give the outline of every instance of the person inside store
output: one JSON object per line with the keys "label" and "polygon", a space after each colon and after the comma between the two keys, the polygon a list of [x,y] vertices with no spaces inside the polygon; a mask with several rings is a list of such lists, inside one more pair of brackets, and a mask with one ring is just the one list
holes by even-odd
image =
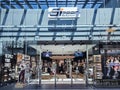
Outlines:
{"label": "person inside store", "polygon": [[52,73],[50,74],[55,74],[56,72],[56,65],[57,67],[56,62],[52,62],[52,68],[51,66]]}
{"label": "person inside store", "polygon": [[107,62],[106,60],[107,68],[107,77],[111,78],[113,76],[114,72],[113,68],[114,64],[114,58],[112,57],[108,57]]}
{"label": "person inside store", "polygon": [[59,63],[59,71],[60,75],[62,73],[64,73],[64,63]]}
{"label": "person inside store", "polygon": [[119,66],[120,68],[120,62],[118,58],[112,56],[108,57],[108,58],[106,62],[107,64],[107,78],[110,79],[120,79],[120,71]]}
{"label": "person inside store", "polygon": [[61,72],[59,73],[64,73],[64,65],[65,64],[61,63]]}
{"label": "person inside store", "polygon": [[76,76],[77,74],[76,78],[78,78],[79,70],[77,65],[76,70]]}
{"label": "person inside store", "polygon": [[30,67],[29,63],[24,64],[26,63],[22,64],[21,66],[21,70],[19,76],[19,82],[22,83],[27,83],[28,85],[29,81],[31,75],[30,71]]}
{"label": "person inside store", "polygon": [[79,63],[78,65],[78,69],[81,75],[82,74],[84,73],[84,68],[82,63]]}
{"label": "person inside store", "polygon": [[48,63],[47,72],[47,73],[51,74],[51,63]]}
{"label": "person inside store", "polygon": [[34,66],[32,69],[32,76],[31,74],[32,79],[35,79],[37,76],[37,66]]}
{"label": "person inside store", "polygon": [[29,84],[30,77],[32,73],[31,74],[30,65],[29,63],[26,63],[25,72],[25,83]]}
{"label": "person inside store", "polygon": [[24,83],[25,79],[24,75],[25,77],[25,70],[23,65],[21,65],[21,70],[19,76],[19,81],[20,83]]}

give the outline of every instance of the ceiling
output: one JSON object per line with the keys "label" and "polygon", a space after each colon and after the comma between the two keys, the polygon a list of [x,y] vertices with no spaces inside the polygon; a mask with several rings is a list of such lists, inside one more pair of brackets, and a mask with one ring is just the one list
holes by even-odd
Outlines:
{"label": "ceiling", "polygon": [[[11,9],[9,8],[16,9],[38,9],[36,8],[42,9],[46,9],[50,7],[72,7],[87,8],[98,8],[103,7],[104,0],[0,0],[1,2],[1,3],[0,7],[2,8]],[[111,0],[106,0],[106,5],[109,1]]]}
{"label": "ceiling", "polygon": [[[0,37],[0,41],[13,41],[17,42],[32,41],[45,41],[45,45],[46,44],[50,41],[65,41],[63,40],[70,41],[76,41],[74,40],[84,41],[88,43],[91,39],[93,43],[96,41],[107,41],[105,40],[118,41],[120,38],[120,24],[119,26],[120,20],[119,19],[120,8],[116,8],[112,8],[114,4],[119,7],[120,4],[120,0],[4,0],[0,0],[0,10]],[[48,14],[47,10],[43,10],[48,8],[50,7],[71,7],[88,8],[86,9],[81,9],[81,14],[80,18],[69,20],[63,20],[59,19],[55,20],[49,20],[47,16]],[[115,32],[106,32],[107,29],[108,31],[111,26],[113,28]],[[107,4],[111,4],[111,8],[101,8],[102,7],[106,6]],[[111,2],[116,2],[118,1],[119,3],[117,4]],[[95,8],[99,8],[101,9],[97,9]],[[88,9],[91,8],[93,9]],[[33,17],[35,18],[30,18]]]}
{"label": "ceiling", "polygon": [[[29,45],[40,52],[41,48],[43,53],[43,51],[47,51],[47,50],[52,52],[52,54],[73,54],[74,52],[79,50],[80,51],[86,51],[86,45],[41,45],[42,46],[38,45]],[[88,50],[92,48],[92,47],[96,45],[94,44],[90,45],[87,45],[88,46]]]}

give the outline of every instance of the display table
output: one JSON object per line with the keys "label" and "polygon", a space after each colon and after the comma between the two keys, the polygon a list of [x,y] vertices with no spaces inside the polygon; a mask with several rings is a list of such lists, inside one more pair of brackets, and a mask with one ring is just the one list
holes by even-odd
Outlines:
{"label": "display table", "polygon": [[120,87],[120,79],[96,79],[95,82],[95,86],[110,87]]}
{"label": "display table", "polygon": [[52,79],[53,75],[51,75],[48,73],[43,73],[41,78],[44,79]]}

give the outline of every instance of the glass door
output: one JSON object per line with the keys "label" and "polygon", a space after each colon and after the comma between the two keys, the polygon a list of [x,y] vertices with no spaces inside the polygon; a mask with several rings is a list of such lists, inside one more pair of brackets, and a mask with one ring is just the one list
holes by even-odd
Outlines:
{"label": "glass door", "polygon": [[[93,83],[93,76],[94,78],[93,71],[93,61],[92,57],[93,53],[91,52],[92,48],[96,45],[79,45],[79,48],[78,45],[74,46],[71,45],[71,48],[68,49],[74,48],[78,48],[72,50],[72,54],[70,55],[65,54],[63,55],[57,54],[59,55],[55,55],[54,51],[58,49],[56,49],[52,51],[52,49],[47,48],[51,46],[47,45],[43,46],[44,45],[38,45],[34,43],[35,44],[28,43],[28,49],[26,49],[30,52],[26,52],[30,55],[30,62],[31,70],[30,75],[31,73],[30,80],[29,84],[40,84],[38,85],[45,84],[54,84],[56,86],[58,84],[68,84],[72,85],[77,84],[84,84],[86,86]],[[52,47],[57,48],[60,46],[57,46],[53,45]],[[65,51],[64,49],[64,53],[68,51],[67,50]],[[67,44],[65,48],[68,47]],[[77,49],[81,48],[80,49],[80,50]]]}
{"label": "glass door", "polygon": [[41,60],[40,55],[41,57],[40,50],[40,46],[37,46],[37,41],[33,42],[28,42],[27,45],[28,46],[27,49],[27,55],[31,56],[30,57],[29,70],[28,74],[30,75],[28,76],[29,78],[28,84],[36,84],[40,85],[41,81],[41,62],[42,64]]}

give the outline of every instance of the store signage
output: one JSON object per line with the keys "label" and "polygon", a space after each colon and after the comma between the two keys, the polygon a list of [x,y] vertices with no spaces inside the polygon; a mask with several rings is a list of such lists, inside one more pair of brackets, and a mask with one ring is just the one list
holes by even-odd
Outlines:
{"label": "store signage", "polygon": [[78,8],[76,7],[51,7],[49,8],[48,9],[48,17],[51,18],[75,18],[80,17],[80,13]]}

